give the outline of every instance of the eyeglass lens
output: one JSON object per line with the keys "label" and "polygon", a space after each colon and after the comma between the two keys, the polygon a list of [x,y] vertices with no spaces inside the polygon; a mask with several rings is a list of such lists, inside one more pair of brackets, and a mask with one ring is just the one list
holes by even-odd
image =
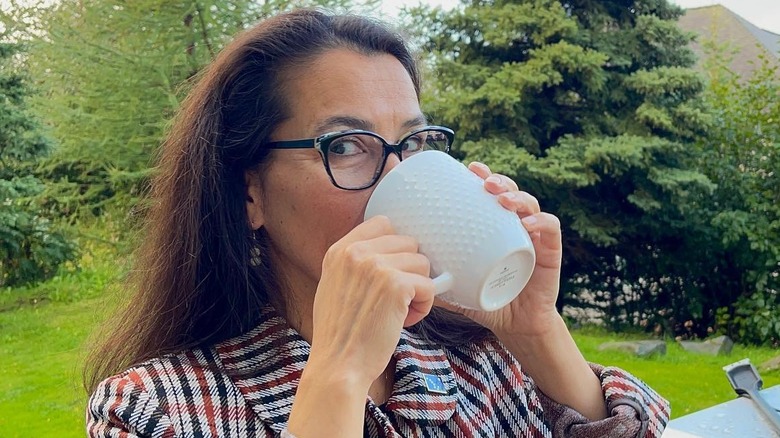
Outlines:
{"label": "eyeglass lens", "polygon": [[[355,189],[370,186],[378,176],[382,168],[385,157],[383,140],[377,136],[364,133],[345,133],[345,135],[334,138],[327,146],[327,160],[334,182],[339,186],[346,189]],[[447,151],[448,145],[448,139],[446,135],[438,131],[431,130],[417,132],[403,139],[400,144],[402,160],[424,150],[432,150]]]}

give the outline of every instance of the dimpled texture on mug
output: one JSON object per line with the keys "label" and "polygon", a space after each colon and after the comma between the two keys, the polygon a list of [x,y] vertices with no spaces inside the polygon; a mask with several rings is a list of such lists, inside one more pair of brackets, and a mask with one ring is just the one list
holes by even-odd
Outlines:
{"label": "dimpled texture on mug", "polygon": [[[420,183],[417,177],[405,176],[403,188],[394,195],[391,204],[398,220],[397,232],[404,234],[412,234],[412,230],[404,229],[409,223],[418,224],[414,234],[419,235],[420,251],[432,259],[432,271],[434,275],[440,274],[446,266],[452,273],[462,272],[466,264],[478,256],[477,252],[481,242],[508,227],[517,226],[518,217],[506,209],[504,214],[493,215],[480,210],[476,205],[479,198],[488,198],[490,202],[498,203],[497,199],[485,190],[483,180],[455,160],[447,160],[441,167],[450,166],[454,169],[431,169],[437,176],[437,187],[431,190],[415,187]],[[457,278],[457,288],[478,288],[481,278]],[[445,293],[440,297],[456,304],[474,306],[474,304],[457,302],[453,294]],[[464,219],[457,219],[447,212],[452,204],[459,210],[458,215]],[[410,198],[403,197],[403,192],[417,194]],[[462,178],[467,178],[472,181],[463,181]]]}

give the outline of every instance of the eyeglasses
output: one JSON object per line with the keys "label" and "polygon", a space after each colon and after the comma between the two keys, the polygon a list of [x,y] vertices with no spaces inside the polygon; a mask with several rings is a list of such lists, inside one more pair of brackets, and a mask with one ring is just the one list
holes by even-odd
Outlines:
{"label": "eyeglasses", "polygon": [[328,133],[316,138],[273,142],[266,144],[269,149],[295,149],[316,148],[321,155],[327,173],[335,187],[346,190],[360,190],[370,187],[376,183],[382,173],[388,156],[393,152],[402,160],[422,151],[429,150],[436,150],[448,153],[454,138],[454,132],[449,128],[438,126],[427,126],[408,133],[396,144],[390,144],[376,133],[362,130],[353,130]]}

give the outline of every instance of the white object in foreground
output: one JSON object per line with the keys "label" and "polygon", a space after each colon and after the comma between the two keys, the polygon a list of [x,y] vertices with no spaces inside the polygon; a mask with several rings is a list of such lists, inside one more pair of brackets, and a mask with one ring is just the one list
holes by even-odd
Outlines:
{"label": "white object in foreground", "polygon": [[[780,438],[763,415],[756,407],[753,401],[744,397],[739,398],[672,420],[663,434],[663,438],[718,438],[723,437],[752,438]],[[773,409],[780,409],[780,384],[759,392]]]}

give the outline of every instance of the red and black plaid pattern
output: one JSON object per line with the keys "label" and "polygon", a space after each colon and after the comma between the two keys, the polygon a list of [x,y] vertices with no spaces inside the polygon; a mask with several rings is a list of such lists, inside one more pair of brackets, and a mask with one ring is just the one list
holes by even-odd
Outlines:
{"label": "red and black plaid pattern", "polygon": [[[588,437],[659,437],[669,418],[669,404],[640,381],[622,370],[593,365],[594,371],[601,379],[606,401],[613,416],[592,423],[570,408],[556,403],[537,391],[531,379],[522,373],[520,365],[500,343],[489,343],[445,350],[405,331],[394,354],[397,364],[393,392],[385,405],[379,406],[367,399],[364,435],[368,437],[553,437],[565,436]],[[278,436],[286,425],[298,383],[311,347],[271,309],[264,309],[260,325],[250,332],[210,348],[196,349],[152,360],[103,381],[90,399],[87,411],[87,432],[91,437],[253,437]]]}

